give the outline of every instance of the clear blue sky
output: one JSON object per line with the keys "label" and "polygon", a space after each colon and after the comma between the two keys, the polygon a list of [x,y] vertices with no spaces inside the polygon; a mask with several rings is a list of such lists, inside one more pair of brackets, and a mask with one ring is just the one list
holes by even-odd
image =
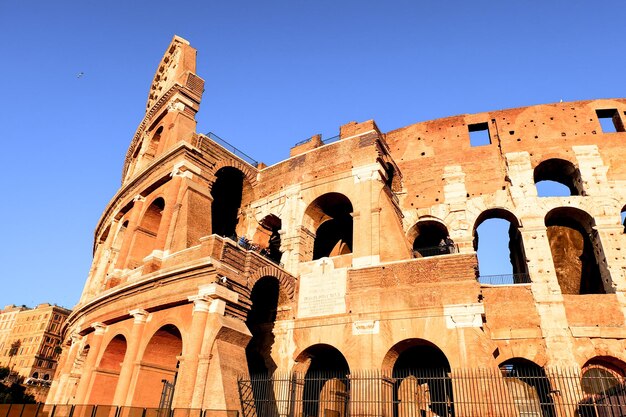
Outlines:
{"label": "clear blue sky", "polygon": [[490,2],[474,1],[205,1],[199,2],[129,1],[0,1],[0,33],[3,39],[1,121],[2,202],[0,216],[3,238],[0,246],[1,276],[0,305],[51,302],[70,307],[77,302],[90,266],[93,231],[101,212],[119,186],[123,159],[133,134],[142,117],[150,83],[159,62],[174,33],[188,39],[198,51],[198,73],[206,80],[204,98],[198,118],[198,131],[214,131],[255,158],[270,164],[286,158],[293,143],[317,133],[333,137],[341,124],[373,118],[384,131],[439,117],[551,102],[626,96],[623,77],[626,60],[623,45],[626,34],[626,9],[623,2],[557,1]]}

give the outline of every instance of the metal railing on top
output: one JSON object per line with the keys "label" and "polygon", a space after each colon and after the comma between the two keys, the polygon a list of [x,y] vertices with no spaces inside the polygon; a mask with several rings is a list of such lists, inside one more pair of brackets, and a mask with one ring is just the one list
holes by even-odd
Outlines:
{"label": "metal railing on top", "polygon": [[415,248],[413,252],[415,258],[429,257],[450,254],[459,253],[458,244],[447,244],[445,245],[427,247]]}
{"label": "metal railing on top", "polygon": [[258,167],[259,162],[254,159],[242,151],[232,145],[217,135],[212,132],[207,132],[206,136],[220,146],[224,148],[235,155],[239,157],[254,167]]}
{"label": "metal railing on top", "polygon": [[66,404],[60,405],[37,403],[39,404],[0,404],[0,417],[238,417],[239,410],[221,410],[181,408],[170,409],[158,408],[126,407],[106,405],[72,405]]}
{"label": "metal railing on top", "polygon": [[[338,141],[340,139],[340,135],[336,135],[327,139],[322,139],[321,143],[324,144],[324,145]],[[294,147],[302,145],[309,142],[313,139],[313,137],[309,137],[296,143]]]}
{"label": "metal railing on top", "polygon": [[527,284],[531,283],[530,275],[527,273],[516,273],[512,274],[492,275],[480,275],[478,280],[481,284],[492,285],[508,285],[523,284]]}

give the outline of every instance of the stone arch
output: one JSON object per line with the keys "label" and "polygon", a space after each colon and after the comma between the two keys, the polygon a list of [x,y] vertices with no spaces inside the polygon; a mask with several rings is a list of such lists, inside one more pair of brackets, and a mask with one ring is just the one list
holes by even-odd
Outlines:
{"label": "stone arch", "polygon": [[543,367],[532,361],[521,357],[512,357],[500,363],[499,367],[505,383],[510,392],[514,393],[518,398],[522,397],[524,401],[515,401],[514,404],[521,415],[540,415],[544,417],[555,417],[556,413],[553,401],[551,395],[552,389],[550,381]]}
{"label": "stone arch", "polygon": [[301,408],[296,415],[303,415],[321,417],[327,416],[326,410],[332,411],[337,417],[343,417],[347,415],[347,401],[350,390],[350,384],[349,380],[350,368],[345,356],[335,347],[327,344],[315,344],[304,349],[296,358],[296,364],[293,369],[301,387],[296,393],[296,400]]}
{"label": "stone arch", "polygon": [[159,230],[162,219],[162,214],[165,208],[166,202],[162,196],[158,195],[151,200],[150,204],[145,204],[140,222],[134,232],[133,240],[128,263],[128,267],[133,269],[142,264],[144,258],[150,254],[155,249]]}
{"label": "stone arch", "polygon": [[352,217],[353,207],[352,202],[345,194],[334,192],[328,192],[317,197],[306,207],[302,224],[301,240],[303,261],[315,260],[328,256],[337,256],[352,253],[353,249],[353,221]]}
{"label": "stone arch", "polygon": [[140,362],[138,366],[137,381],[133,395],[132,406],[157,407],[161,397],[164,381],[175,386],[178,372],[179,358],[183,353],[183,340],[182,335],[178,327],[172,324],[166,324],[159,327],[150,337],[142,353]]}
{"label": "stone arch", "polygon": [[257,223],[256,229],[252,237],[252,243],[262,249],[260,253],[277,264],[279,264],[282,258],[281,245],[281,238],[280,231],[282,228],[282,219],[273,213],[269,213],[260,220]]}
{"label": "stone arch", "polygon": [[583,392],[587,395],[599,395],[608,394],[614,387],[626,384],[626,363],[621,360],[611,356],[595,356],[587,361],[582,367],[581,378],[581,384]]}
{"label": "stone arch", "polygon": [[254,191],[253,186],[246,174],[243,170],[235,166],[226,165],[214,170],[209,186],[211,195],[213,199],[211,206],[211,226],[212,233],[224,236],[235,238],[240,235],[243,235],[247,228],[245,208],[249,207],[254,199]]}
{"label": "stone arch", "polygon": [[570,207],[558,207],[549,211],[545,217],[546,231],[550,246],[558,282],[563,294],[597,294],[608,293],[607,289],[611,289],[610,275],[605,260],[601,242],[595,228],[595,221],[588,213],[578,208]]}
{"label": "stone arch", "polygon": [[430,411],[439,416],[454,416],[454,402],[452,384],[450,377],[451,367],[446,355],[440,348],[433,343],[423,339],[413,338],[400,341],[390,348],[383,360],[381,368],[384,376],[392,378],[393,383],[383,387],[386,396],[393,399],[394,407],[393,416],[406,417],[420,413],[423,415]]}
{"label": "stone arch", "polygon": [[254,272],[249,278],[247,284],[248,289],[251,291],[258,280],[267,276],[272,276],[277,278],[281,288],[292,302],[295,294],[295,287],[296,285],[294,277],[275,266],[263,266]]}
{"label": "stone arch", "polygon": [[536,185],[544,181],[548,181],[560,184],[568,188],[571,196],[585,195],[583,184],[580,172],[575,163],[565,159],[559,158],[548,158],[536,165],[533,172],[533,178]]}
{"label": "stone arch", "polygon": [[215,175],[219,170],[223,168],[228,167],[234,168],[242,172],[244,176],[247,180],[253,189],[257,184],[257,173],[252,170],[248,165],[238,160],[234,159],[222,159],[217,162],[214,166],[211,172],[209,179],[209,187],[213,187],[212,186],[216,178]]}
{"label": "stone arch", "polygon": [[407,235],[409,239],[409,243],[412,245],[415,257],[426,257],[454,253],[456,252],[454,242],[450,239],[447,225],[441,220],[435,217],[427,216],[423,216],[408,230]]}
{"label": "stone arch", "polygon": [[[512,275],[511,283],[530,282],[528,275],[528,270],[521,232],[520,233],[521,222],[510,210],[500,207],[495,207],[491,208],[487,208],[478,215],[475,220],[472,233],[474,250],[477,252],[480,275],[484,277],[490,275]],[[482,248],[479,237],[479,233],[478,228],[490,221],[492,226],[500,232],[500,236],[491,235],[495,237],[486,242],[484,240],[482,245],[488,245],[491,259],[494,250],[500,250],[503,256],[507,251],[510,264],[510,268],[504,268],[500,265],[498,270],[494,270],[493,265],[485,265],[481,260]],[[509,226],[505,232],[504,227],[508,227],[503,222],[507,222]]]}
{"label": "stone arch", "polygon": [[121,334],[116,334],[107,344],[100,358],[94,373],[93,381],[87,401],[90,404],[101,404],[105,405],[112,404],[115,391],[119,378],[119,374],[121,370],[121,363],[123,362],[127,348],[127,339]]}

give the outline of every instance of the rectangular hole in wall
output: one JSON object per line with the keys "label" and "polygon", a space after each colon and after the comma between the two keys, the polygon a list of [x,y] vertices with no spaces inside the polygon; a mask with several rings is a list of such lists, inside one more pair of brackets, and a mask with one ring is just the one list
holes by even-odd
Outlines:
{"label": "rectangular hole in wall", "polygon": [[597,109],[596,112],[603,133],[608,133],[625,132],[624,125],[617,110],[618,109]]}
{"label": "rectangular hole in wall", "polygon": [[484,122],[482,123],[472,124],[468,125],[468,127],[470,138],[470,145],[473,147],[478,146],[482,146],[491,144],[489,132],[488,123]]}

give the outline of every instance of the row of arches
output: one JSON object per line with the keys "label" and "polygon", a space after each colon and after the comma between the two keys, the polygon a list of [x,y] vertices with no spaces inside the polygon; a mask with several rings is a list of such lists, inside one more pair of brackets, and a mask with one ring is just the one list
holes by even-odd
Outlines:
{"label": "row of arches", "polygon": [[[180,330],[174,325],[168,324],[159,328],[151,337],[144,350],[139,363],[136,386],[142,389],[136,389],[131,403],[155,407],[159,405],[165,385],[175,385],[179,365],[178,360],[183,351],[183,342]],[[128,348],[128,342],[124,334],[117,334],[109,342],[105,348],[94,372],[93,383],[87,400],[88,404],[113,404],[116,390],[123,364],[125,360]],[[86,345],[81,354],[85,358],[88,354],[91,346]]]}
{"label": "row of arches", "polygon": [[320,417],[331,415],[343,417],[358,409],[366,415],[385,415],[397,417],[473,415],[482,415],[481,406],[499,404],[510,411],[499,415],[531,415],[539,417],[556,417],[558,407],[574,407],[577,415],[595,417],[608,414],[598,414],[595,405],[604,401],[624,389],[626,381],[626,363],[612,357],[598,356],[587,361],[580,370],[570,369],[553,370],[545,368],[526,358],[514,357],[499,363],[498,370],[469,370],[451,369],[448,359],[438,347],[426,340],[413,338],[404,340],[394,345],[385,357],[380,370],[374,371],[352,370],[342,352],[330,345],[318,344],[308,347],[298,356],[292,374],[271,376],[252,375],[250,380],[254,402],[258,416],[279,416],[279,407],[289,402],[296,415]]}

